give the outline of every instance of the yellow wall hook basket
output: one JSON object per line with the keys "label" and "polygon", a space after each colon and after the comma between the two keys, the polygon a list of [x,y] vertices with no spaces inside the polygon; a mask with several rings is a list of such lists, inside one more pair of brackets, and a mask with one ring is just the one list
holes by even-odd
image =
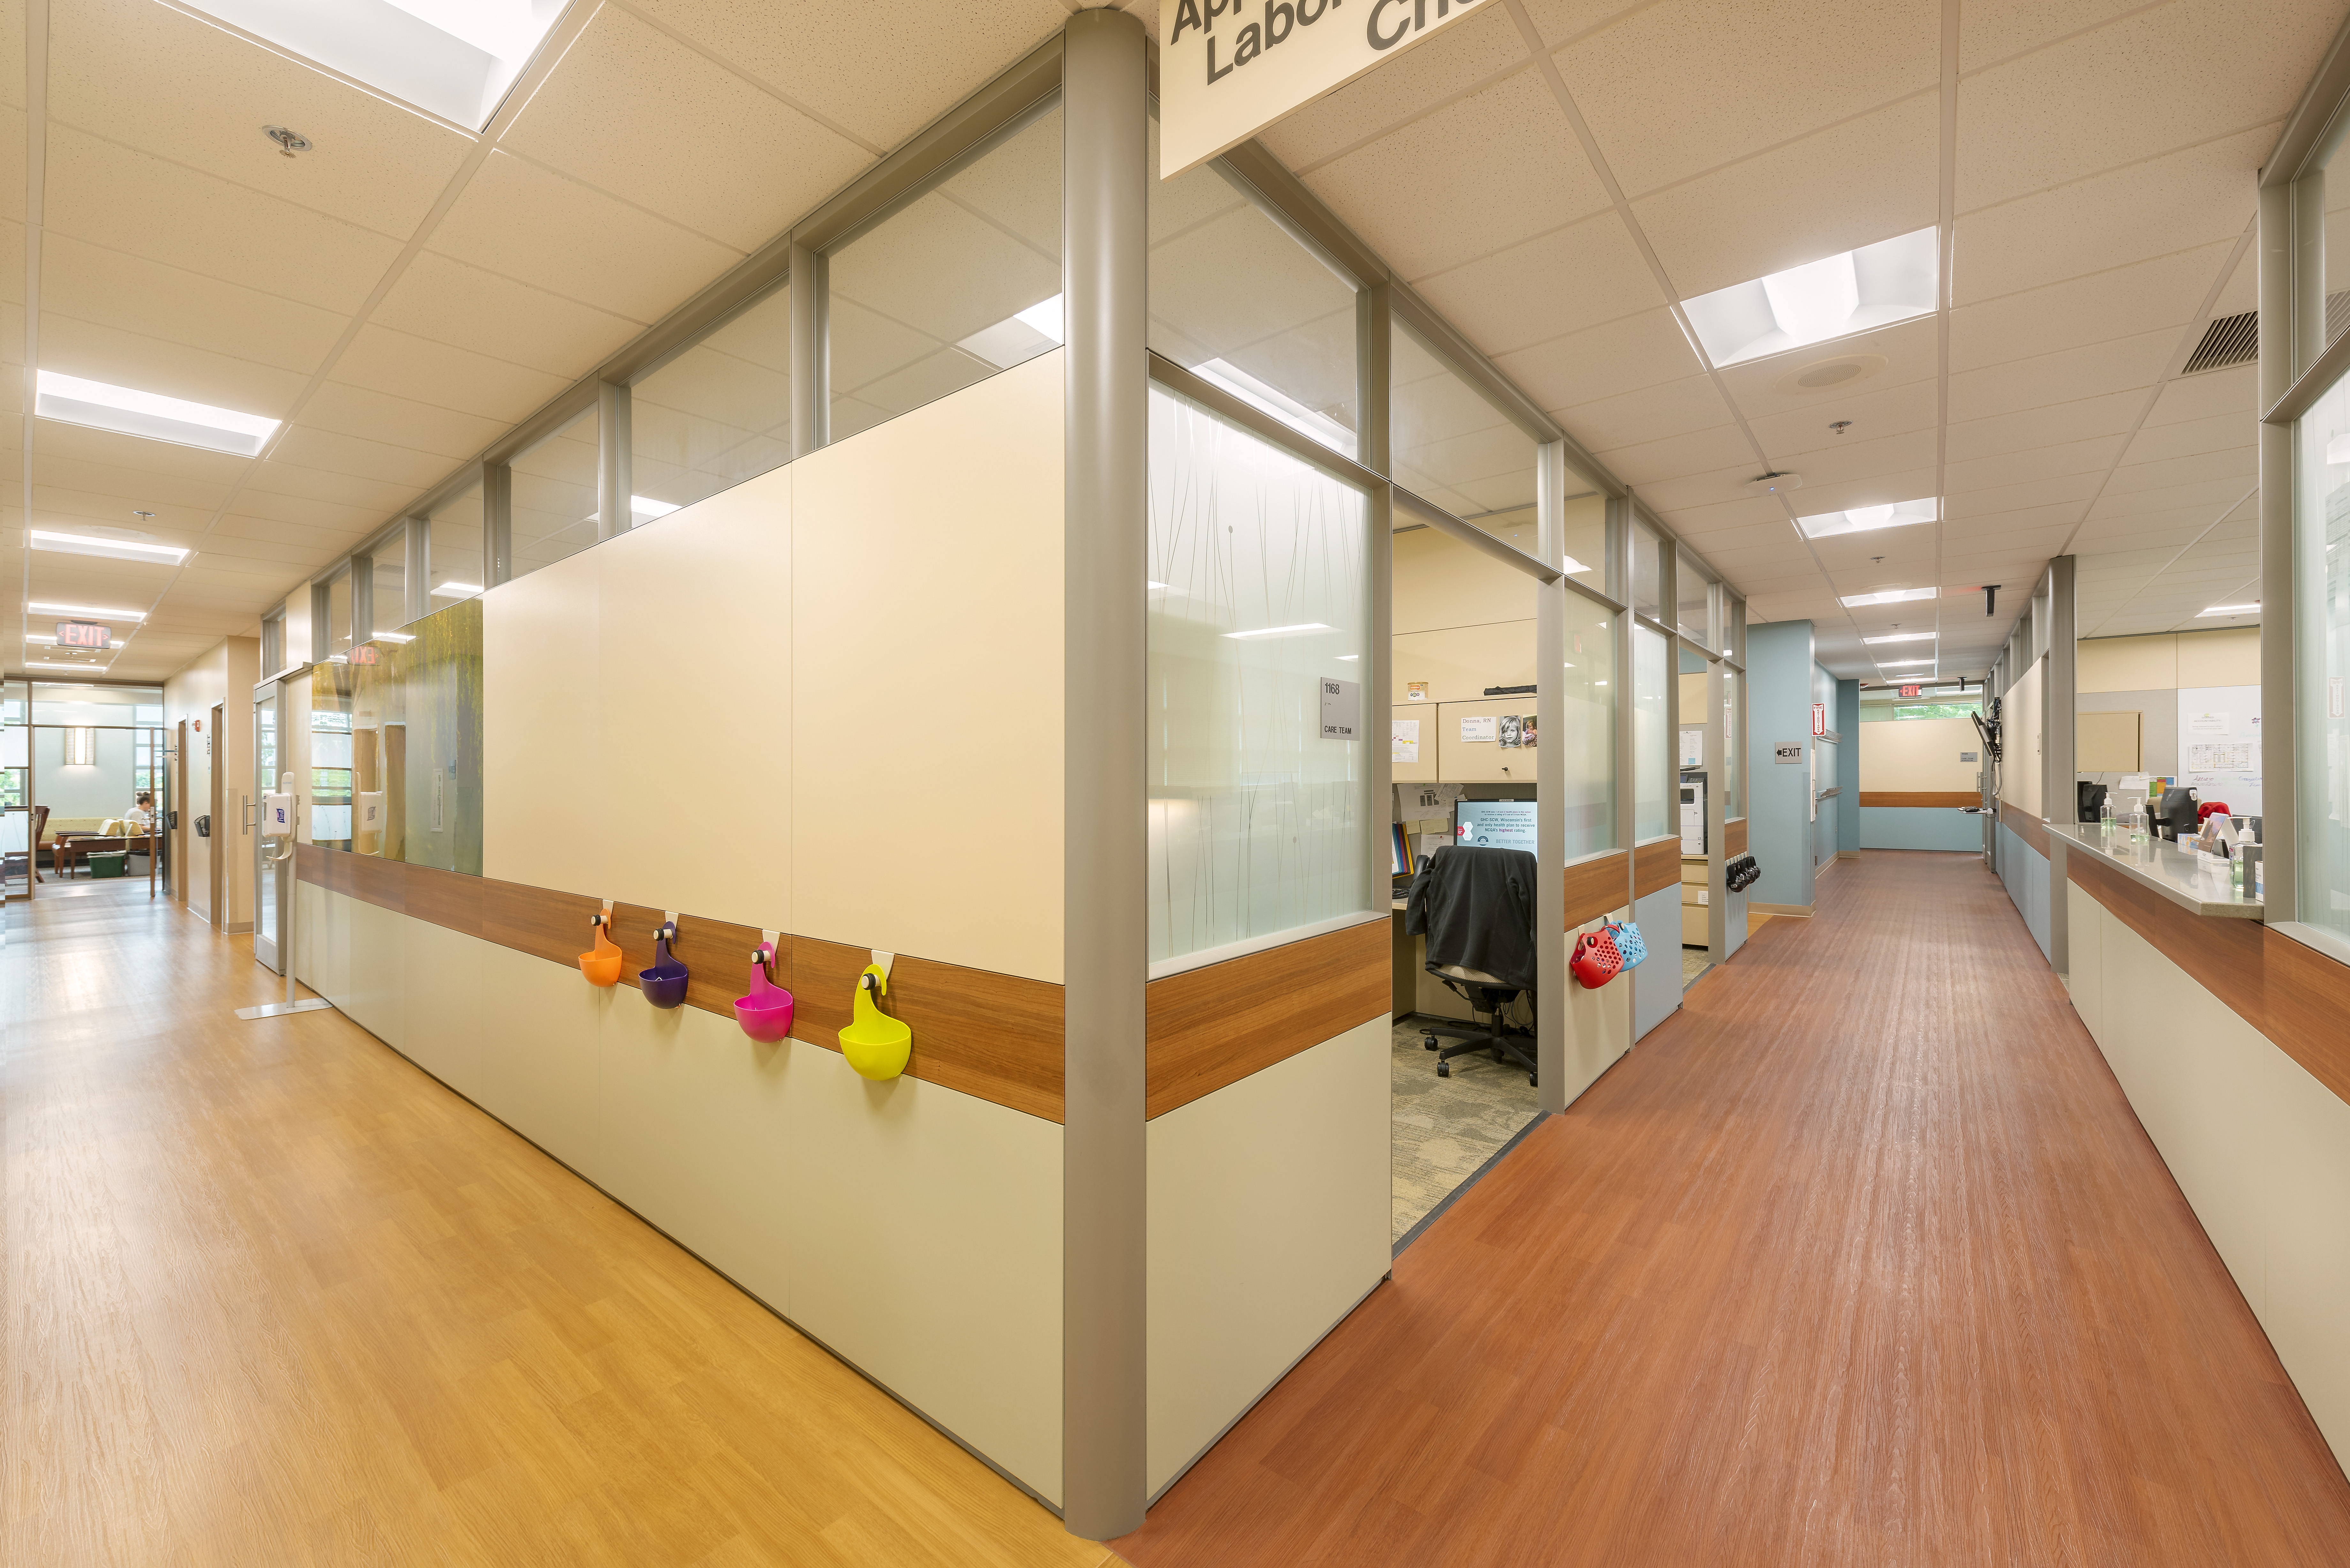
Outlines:
{"label": "yellow wall hook basket", "polygon": [[871,964],[864,969],[853,999],[853,1023],[838,1032],[845,1058],[860,1075],[874,1080],[889,1080],[901,1075],[910,1057],[911,1030],[908,1024],[879,1011],[874,997],[887,994],[887,972],[880,965]]}

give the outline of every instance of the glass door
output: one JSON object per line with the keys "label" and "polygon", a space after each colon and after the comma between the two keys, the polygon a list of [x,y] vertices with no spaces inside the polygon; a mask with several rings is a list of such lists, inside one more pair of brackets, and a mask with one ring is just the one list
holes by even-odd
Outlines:
{"label": "glass door", "polygon": [[[278,945],[286,917],[285,901],[292,877],[279,875],[282,868],[276,857],[284,848],[283,840],[266,836],[265,823],[258,826],[252,837],[255,854],[254,946],[256,961],[275,971],[284,972]],[[274,681],[257,689],[255,705],[255,785],[256,798],[276,790],[280,760],[278,728],[280,707],[278,686]]]}

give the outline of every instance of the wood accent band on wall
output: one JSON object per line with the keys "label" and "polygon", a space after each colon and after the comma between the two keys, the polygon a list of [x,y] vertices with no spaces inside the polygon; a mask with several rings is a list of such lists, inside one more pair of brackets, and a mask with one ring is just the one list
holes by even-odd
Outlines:
{"label": "wood accent band on wall", "polygon": [[1862,807],[1912,808],[1975,807],[1981,805],[1981,794],[1976,792],[1864,792],[1857,796]]}
{"label": "wood accent band on wall", "polygon": [[2046,859],[2051,856],[2050,841],[2044,823],[2038,817],[2002,800],[1999,806],[1999,820],[2027,845]]}
{"label": "wood accent band on wall", "polygon": [[1565,871],[1565,929],[1571,930],[1623,907],[1627,900],[1629,867],[1627,851],[1617,851],[1568,866]]}
{"label": "wood accent band on wall", "polygon": [[1381,919],[1150,981],[1146,986],[1146,1119],[1161,1116],[1389,1012],[1391,922]]}
{"label": "wood accent band on wall", "polygon": [[[900,953],[893,961],[886,1009],[915,1031],[907,1075],[1058,1123],[1063,1116],[1062,987]],[[296,850],[296,873],[302,881],[569,968],[594,943],[590,918],[600,911],[601,899],[301,844]],[[774,980],[795,994],[795,1039],[837,1052],[837,1031],[849,1022],[853,989],[871,950],[806,937],[780,934]],[[732,1020],[733,1000],[748,989],[751,955],[762,939],[758,929],[681,912],[673,954],[691,971],[685,1004]],[[623,951],[622,983],[638,987],[638,971],[650,966],[660,909],[615,902],[610,935]]]}
{"label": "wood accent band on wall", "polygon": [[1634,849],[1634,897],[1638,898],[1678,885],[1681,879],[1681,844],[1678,836],[1639,846]]}
{"label": "wood accent band on wall", "polygon": [[2251,919],[2197,916],[2083,854],[2066,856],[2068,878],[2345,1102],[2350,1102],[2350,969]]}
{"label": "wood accent band on wall", "polygon": [[1726,821],[1724,825],[1724,842],[1726,854],[1733,857],[1746,853],[1748,846],[1748,818],[1738,818]]}

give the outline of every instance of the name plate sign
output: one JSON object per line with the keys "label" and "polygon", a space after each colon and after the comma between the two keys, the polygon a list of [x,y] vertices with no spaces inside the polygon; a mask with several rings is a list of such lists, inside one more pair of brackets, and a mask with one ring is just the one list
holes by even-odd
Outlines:
{"label": "name plate sign", "polygon": [[1495,0],[1159,0],[1161,179],[1173,177],[1231,149],[1308,102],[1329,93]]}

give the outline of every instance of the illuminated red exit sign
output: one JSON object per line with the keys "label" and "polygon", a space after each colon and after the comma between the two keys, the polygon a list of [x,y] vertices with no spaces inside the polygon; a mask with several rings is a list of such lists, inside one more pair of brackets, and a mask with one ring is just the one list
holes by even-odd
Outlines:
{"label": "illuminated red exit sign", "polygon": [[1901,686],[1898,691],[1898,695],[1903,698],[1916,698],[1921,694],[1921,688],[1914,684]]}
{"label": "illuminated red exit sign", "polygon": [[110,645],[110,628],[104,624],[76,621],[61,621],[57,624],[57,643],[58,647],[102,649]]}

